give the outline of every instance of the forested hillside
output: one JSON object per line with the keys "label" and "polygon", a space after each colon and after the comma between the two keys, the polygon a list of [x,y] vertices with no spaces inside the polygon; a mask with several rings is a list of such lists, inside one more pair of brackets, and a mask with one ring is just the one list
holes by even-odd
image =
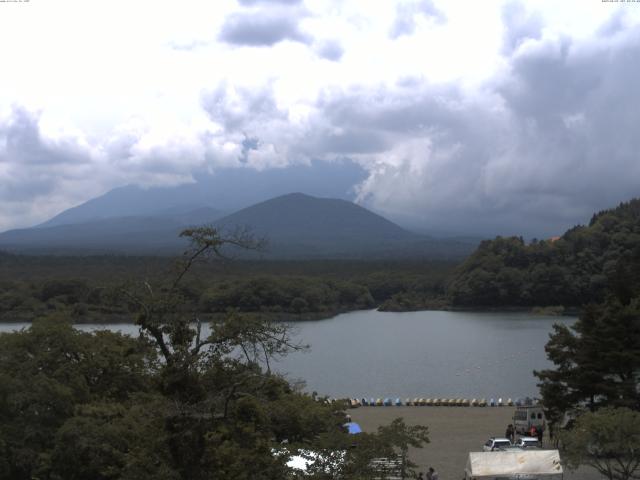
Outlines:
{"label": "forested hillside", "polygon": [[520,237],[500,238],[482,242],[478,249],[457,269],[448,287],[448,295],[453,306],[547,306],[551,305],[580,306],[588,303],[601,301],[612,282],[618,282],[631,272],[625,271],[625,264],[640,246],[640,199],[635,199],[621,204],[616,208],[595,214],[587,226],[576,226],[557,239],[533,241],[528,244]]}
{"label": "forested hillside", "polygon": [[[386,309],[416,309],[424,305],[423,299],[443,295],[445,283],[455,264],[447,262],[413,261],[250,261],[216,262],[197,266],[182,288],[183,301],[202,314],[223,314],[231,307],[243,312],[263,313],[273,318],[290,320],[329,317],[341,312],[382,306]],[[0,254],[0,321],[26,321],[56,311],[64,311],[76,322],[130,321],[130,305],[118,292],[129,280],[152,279],[166,275],[171,263],[168,259],[160,257],[108,256],[65,257]],[[411,299],[410,305],[406,306],[407,299]]]}

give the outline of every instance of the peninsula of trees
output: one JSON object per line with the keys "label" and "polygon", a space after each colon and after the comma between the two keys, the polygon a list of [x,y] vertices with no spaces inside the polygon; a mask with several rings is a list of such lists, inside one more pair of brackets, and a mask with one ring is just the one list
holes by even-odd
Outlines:
{"label": "peninsula of trees", "polygon": [[611,283],[624,283],[627,276],[637,274],[627,270],[628,261],[640,244],[640,199],[634,199],[615,208],[595,214],[587,226],[577,226],[569,230],[560,237],[549,240],[533,240],[528,244],[520,237],[500,238],[482,242],[476,251],[457,268],[447,288],[447,296],[453,306],[475,307],[484,306],[520,306],[524,307],[558,305],[569,307],[579,307],[589,303],[602,301]]}

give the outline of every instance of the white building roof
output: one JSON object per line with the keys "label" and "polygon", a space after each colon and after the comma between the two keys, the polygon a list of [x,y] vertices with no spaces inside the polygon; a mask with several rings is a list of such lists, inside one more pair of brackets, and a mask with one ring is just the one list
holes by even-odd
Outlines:
{"label": "white building roof", "polygon": [[494,452],[470,452],[467,463],[466,472],[468,477],[479,479],[487,477],[494,478],[502,476],[508,478],[547,476],[562,476],[563,471],[558,450],[509,450]]}

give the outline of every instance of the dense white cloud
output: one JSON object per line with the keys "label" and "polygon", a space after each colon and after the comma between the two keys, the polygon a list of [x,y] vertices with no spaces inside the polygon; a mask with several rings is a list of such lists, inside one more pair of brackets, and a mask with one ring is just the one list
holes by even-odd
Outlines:
{"label": "dense white cloud", "polygon": [[396,14],[395,19],[390,29],[389,34],[391,38],[395,39],[404,35],[412,35],[415,31],[417,27],[417,22],[420,17],[438,23],[445,23],[446,17],[441,10],[438,9],[431,0],[408,0],[410,1],[398,2],[396,9]]}
{"label": "dense white cloud", "polygon": [[252,6],[262,4],[270,4],[291,5],[297,5],[303,2],[301,0],[239,0],[239,4],[246,6]]}
{"label": "dense white cloud", "polygon": [[516,49],[524,42],[528,39],[538,39],[542,36],[543,24],[543,20],[541,14],[536,11],[529,11],[524,3],[518,0],[514,0],[505,4],[502,10],[502,18],[505,30],[503,44],[503,51],[508,54],[512,53]]}
{"label": "dense white cloud", "polygon": [[[566,38],[548,39],[530,43],[510,59],[510,73],[492,79],[479,92],[446,92],[439,102],[437,92],[424,87],[420,94],[410,93],[415,104],[403,107],[401,112],[368,112],[367,118],[398,119],[404,123],[390,149],[365,159],[377,165],[375,172],[361,188],[361,196],[379,208],[391,212],[411,212],[433,228],[460,229],[465,226],[486,232],[545,234],[559,232],[577,222],[586,220],[592,212],[640,194],[640,141],[632,127],[640,122],[640,113],[635,106],[640,102],[640,93],[628,86],[640,81],[640,28],[632,28],[613,38],[600,38],[585,42],[574,42]],[[362,126],[364,116],[355,121]]]}
{"label": "dense white cloud", "polygon": [[550,234],[587,218],[591,212],[638,194],[640,141],[634,130],[640,119],[638,94],[633,87],[640,79],[640,37],[638,9],[595,1],[535,1],[450,2],[419,0],[384,2],[317,0],[222,0],[215,2],[193,1],[186,6],[115,2],[100,6],[72,1],[0,5],[0,53],[5,73],[0,80],[0,229],[31,224],[120,184],[152,185],[191,182],[197,174],[233,167],[261,170],[348,158],[358,162],[370,174],[357,188],[360,201],[391,216],[430,229],[462,232]]}

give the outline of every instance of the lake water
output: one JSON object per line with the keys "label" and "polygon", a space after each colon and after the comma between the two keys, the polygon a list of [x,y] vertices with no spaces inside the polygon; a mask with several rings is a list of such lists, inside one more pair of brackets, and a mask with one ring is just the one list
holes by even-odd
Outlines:
{"label": "lake water", "polygon": [[[295,338],[311,346],[308,352],[291,354],[274,365],[275,369],[286,374],[290,380],[305,379],[308,390],[335,397],[363,397],[488,398],[512,398],[539,395],[532,371],[550,367],[543,348],[554,323],[573,324],[576,318],[536,316],[524,313],[495,313],[426,311],[403,313],[379,312],[372,310],[347,313],[325,320],[296,323]],[[114,324],[110,325],[78,325],[83,331],[104,328],[135,334],[138,330],[134,325]],[[0,331],[9,331],[24,327],[26,323],[0,324]]]}

